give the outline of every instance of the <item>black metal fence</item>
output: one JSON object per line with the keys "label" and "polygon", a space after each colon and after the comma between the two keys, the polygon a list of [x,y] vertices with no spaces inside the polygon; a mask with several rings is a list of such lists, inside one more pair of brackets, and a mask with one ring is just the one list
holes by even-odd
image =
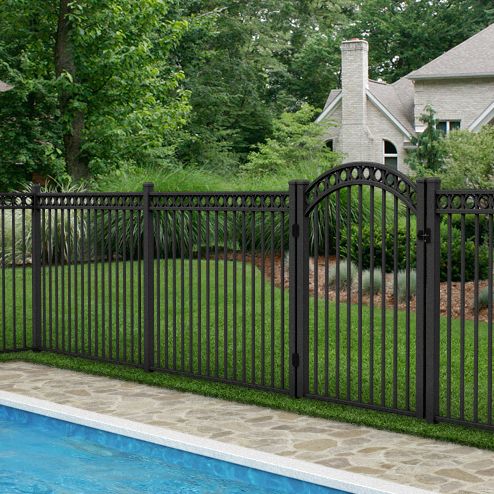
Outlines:
{"label": "black metal fence", "polygon": [[216,193],[158,193],[147,183],[142,193],[107,194],[89,193],[41,193],[38,186],[29,194],[0,194],[0,352],[43,350],[264,389],[309,398],[349,404],[421,417],[431,421],[446,421],[492,429],[493,238],[494,191],[443,191],[435,178],[412,182],[401,174],[375,163],[351,163],[328,171],[313,182],[291,182],[288,192]]}

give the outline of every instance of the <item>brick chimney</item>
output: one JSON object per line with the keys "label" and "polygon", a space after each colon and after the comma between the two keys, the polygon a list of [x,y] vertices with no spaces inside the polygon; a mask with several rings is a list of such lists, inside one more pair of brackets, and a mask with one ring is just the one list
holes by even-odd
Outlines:
{"label": "brick chimney", "polygon": [[369,139],[367,127],[367,102],[366,91],[368,87],[368,42],[358,39],[352,39],[341,43],[342,67],[342,115],[341,150],[346,156],[345,161],[355,161],[368,159],[368,147]]}

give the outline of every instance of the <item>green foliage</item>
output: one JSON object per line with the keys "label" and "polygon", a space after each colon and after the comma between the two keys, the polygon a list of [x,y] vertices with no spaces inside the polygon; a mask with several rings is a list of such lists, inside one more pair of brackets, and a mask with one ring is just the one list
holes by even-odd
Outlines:
{"label": "green foliage", "polygon": [[322,137],[324,129],[320,124],[312,122],[318,111],[306,103],[299,111],[292,113],[284,113],[274,124],[272,137],[267,139],[266,143],[260,145],[258,151],[251,153],[246,164],[242,168],[243,173],[249,176],[276,175],[287,167],[287,164],[301,169],[306,167],[312,169],[319,167],[320,173],[336,165],[340,160],[340,156],[325,146]]}
{"label": "green foliage", "polygon": [[396,289],[397,297],[399,302],[403,303],[410,299],[414,297],[416,293],[416,270],[411,270],[407,276],[407,270],[399,270],[397,277],[397,285]]}
{"label": "green foliage", "polygon": [[425,130],[416,137],[412,137],[412,143],[417,147],[410,151],[407,160],[407,164],[415,171],[417,176],[423,176],[436,173],[443,169],[446,152],[444,142],[444,136],[443,132],[437,129],[437,121],[434,110],[431,106],[427,106],[424,113],[421,115],[420,120],[426,126]]}
{"label": "green foliage", "polygon": [[381,293],[382,287],[382,269],[374,269],[373,273],[369,269],[362,271],[362,283],[361,285],[362,293],[367,295],[371,293],[371,280],[374,288],[372,290],[374,294]]}
{"label": "green foliage", "polygon": [[185,192],[189,191],[202,192],[208,192],[226,190],[232,190],[234,187],[231,180],[220,174],[192,167],[185,168],[170,164],[166,166],[142,168],[137,166],[124,166],[107,174],[98,176],[95,182],[95,190],[102,192],[132,192],[141,191],[144,183],[149,182],[153,183],[156,191],[161,192]]}
{"label": "green foliage", "polygon": [[[479,290],[477,302],[476,307],[475,307],[477,311],[479,311],[488,307],[489,307],[489,286],[487,286]],[[492,293],[491,296],[491,307],[494,307],[494,297]]]}
{"label": "green foliage", "polygon": [[444,188],[494,188],[494,126],[490,125],[486,125],[478,132],[472,132],[465,130],[451,132],[444,141],[446,157],[445,166],[439,175]]}
{"label": "green foliage", "polygon": [[247,2],[232,0],[185,0],[177,7],[177,15],[188,20],[190,28],[174,52],[178,63],[185,71],[184,87],[191,91],[192,109],[189,122],[176,152],[180,161],[202,166],[231,170],[245,162],[249,153],[271,136],[273,123],[282,112],[297,110],[305,101],[321,108],[331,89],[337,87],[339,70],[339,42],[332,32],[347,18],[350,0],[312,0],[301,2],[297,0],[254,0]]}
{"label": "green foliage", "polygon": [[343,28],[344,38],[365,37],[370,43],[370,74],[373,79],[381,78],[388,82],[393,82],[427,63],[489,25],[494,19],[491,0],[407,0],[401,1],[379,0],[359,0],[352,22]]}
{"label": "green foliage", "polygon": [[[440,265],[441,281],[446,281],[448,278],[448,252],[451,251],[451,277],[452,281],[461,281],[463,268],[465,281],[472,281],[475,277],[475,265],[474,261],[476,253],[476,244],[474,239],[466,238],[462,239],[461,229],[452,228],[450,236],[447,224],[443,223],[440,227],[441,244],[440,257]],[[489,275],[489,253],[487,244],[483,243],[478,248],[478,273],[479,279],[486,279]],[[464,249],[464,253],[462,257],[462,249]]]}
{"label": "green foliage", "polygon": [[[415,250],[416,226],[415,221],[410,221],[410,231],[407,243],[407,228],[405,219],[400,219],[398,223],[396,242],[393,225],[386,225],[383,229],[379,221],[374,221],[374,237],[372,245],[373,251],[374,266],[381,266],[382,262],[383,241],[384,239],[385,263],[385,272],[393,272],[395,268],[394,257],[396,243],[397,269],[406,269],[407,265],[407,256],[408,250],[410,255],[410,265],[415,267]],[[359,252],[362,256],[361,260],[363,269],[369,269],[371,261],[371,231],[369,223],[366,222],[361,228],[361,242],[359,242],[359,225],[355,223],[351,225],[350,256],[355,263],[359,263]],[[341,242],[340,249],[343,255],[346,255],[347,249],[347,231],[345,227],[341,233]]]}
{"label": "green foliage", "polygon": [[[478,242],[481,244],[488,241],[489,229],[489,219],[487,215],[469,215],[451,214],[451,227],[461,232],[463,224],[465,239],[468,240],[475,241],[478,235]],[[442,222],[447,225],[447,217],[443,217]],[[476,233],[478,228],[478,234]]]}
{"label": "green foliage", "polygon": [[331,264],[328,269],[327,281],[330,288],[335,289],[338,280],[340,290],[345,289],[352,285],[355,275],[357,272],[357,268],[354,263],[345,259],[341,259],[339,264]]}
{"label": "green foliage", "polygon": [[[5,0],[2,5],[0,21],[0,79],[9,82],[15,88],[1,96],[0,111],[0,161],[2,165],[0,175],[0,189],[16,187],[34,173],[57,176],[67,168],[68,153],[64,139],[70,130],[76,116],[81,116],[80,143],[72,154],[92,172],[104,172],[123,163],[146,164],[160,162],[170,154],[173,134],[185,121],[188,108],[187,101],[188,93],[179,87],[184,75],[170,62],[169,54],[186,27],[185,22],[167,19],[169,0],[146,0],[141,2],[108,0],[103,1],[71,2],[67,16],[60,15],[60,2],[26,2],[18,0]],[[71,56],[74,67],[72,71],[62,71],[60,77],[56,76],[56,55],[63,44],[60,40],[56,45],[57,25],[61,18],[68,23],[70,45],[64,47]]]}

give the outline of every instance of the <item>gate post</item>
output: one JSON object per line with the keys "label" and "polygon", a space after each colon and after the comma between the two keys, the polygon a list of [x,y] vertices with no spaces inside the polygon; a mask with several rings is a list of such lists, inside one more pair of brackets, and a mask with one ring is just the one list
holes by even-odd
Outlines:
{"label": "gate post", "polygon": [[439,412],[439,362],[440,354],[439,350],[440,338],[440,216],[436,212],[436,200],[437,192],[440,188],[440,180],[435,178],[417,179],[417,276],[416,295],[417,303],[416,314],[417,320],[416,353],[417,378],[416,383],[416,415],[432,423]]}
{"label": "gate post", "polygon": [[32,186],[32,199],[31,226],[32,230],[31,235],[32,251],[31,255],[32,269],[32,351],[40,351],[42,346],[41,333],[41,215],[39,203],[40,185],[36,184]]}
{"label": "gate post", "polygon": [[289,221],[290,225],[289,250],[289,287],[290,305],[289,320],[291,365],[290,370],[290,395],[296,397],[303,397],[308,390],[309,334],[309,259],[308,218],[305,213],[306,207],[306,189],[310,182],[305,180],[297,180],[289,182]]}
{"label": "gate post", "polygon": [[151,371],[154,365],[154,234],[152,212],[150,209],[151,203],[151,195],[154,187],[152,183],[144,183],[143,206],[143,245],[144,275],[144,370]]}

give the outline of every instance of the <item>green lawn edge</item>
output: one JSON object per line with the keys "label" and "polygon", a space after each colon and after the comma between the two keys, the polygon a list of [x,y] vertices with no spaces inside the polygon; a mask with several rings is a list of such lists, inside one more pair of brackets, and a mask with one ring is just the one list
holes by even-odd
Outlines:
{"label": "green lawn edge", "polygon": [[297,399],[281,394],[251,389],[238,386],[196,379],[159,372],[147,372],[141,369],[108,363],[96,362],[81,358],[43,352],[23,352],[0,354],[0,362],[19,361],[38,364],[154,386],[247,404],[260,406],[325,419],[365,426],[387,431],[407,434],[415,436],[460,444],[494,451],[494,433],[489,431],[443,423],[431,424],[417,418],[382,412],[356,407],[306,399]]}

